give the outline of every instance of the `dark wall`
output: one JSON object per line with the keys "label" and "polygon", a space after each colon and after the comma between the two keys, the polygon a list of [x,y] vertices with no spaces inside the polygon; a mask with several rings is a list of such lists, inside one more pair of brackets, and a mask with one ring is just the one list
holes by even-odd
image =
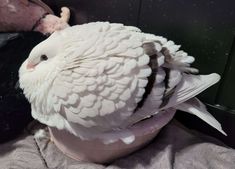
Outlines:
{"label": "dark wall", "polygon": [[[195,56],[196,60],[195,64],[193,66],[199,68],[202,74],[207,73],[216,72],[223,75],[228,58],[229,57],[235,31],[235,24],[234,20],[235,14],[235,0],[226,1],[216,0],[212,1],[184,0],[173,0],[175,1],[167,0],[142,0],[141,14],[139,20],[139,26],[145,31],[162,35],[182,45],[182,49],[186,51],[191,55]],[[205,101],[213,104],[216,100],[221,101],[217,99],[219,85],[217,85],[204,92],[200,97]],[[223,102],[224,106],[228,104],[227,102]],[[222,88],[219,90],[227,90]]]}
{"label": "dark wall", "polygon": [[33,47],[47,38],[41,34],[37,32],[22,32],[12,33],[0,32],[0,77],[0,144],[7,141],[13,139],[21,133],[32,120],[30,104],[28,102],[19,86],[18,77],[18,71],[20,67],[23,62],[28,56]]}
{"label": "dark wall", "polygon": [[95,21],[103,21],[118,22],[130,25],[136,25],[137,22],[139,17],[140,0],[68,0],[70,1],[64,0],[58,0],[54,1],[50,0],[45,0],[56,13],[59,14],[60,12],[60,7],[65,6],[69,7],[72,12],[72,17],[70,22],[73,26],[73,24],[78,24]]}

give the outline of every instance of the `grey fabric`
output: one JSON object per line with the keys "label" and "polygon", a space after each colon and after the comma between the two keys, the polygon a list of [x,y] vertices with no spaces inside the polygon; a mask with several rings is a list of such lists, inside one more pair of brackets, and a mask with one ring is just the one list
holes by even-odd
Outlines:
{"label": "grey fabric", "polygon": [[144,148],[132,154],[117,160],[110,164],[102,165],[76,161],[67,157],[55,147],[48,137],[41,139],[37,139],[32,135],[26,133],[16,140],[0,145],[0,169],[7,169],[13,168],[20,169],[42,169],[46,168],[67,169],[173,169],[235,169],[235,150],[224,145],[220,142],[213,138],[193,133],[187,129],[186,129],[176,122],[174,121],[165,127],[155,139],[148,145]]}

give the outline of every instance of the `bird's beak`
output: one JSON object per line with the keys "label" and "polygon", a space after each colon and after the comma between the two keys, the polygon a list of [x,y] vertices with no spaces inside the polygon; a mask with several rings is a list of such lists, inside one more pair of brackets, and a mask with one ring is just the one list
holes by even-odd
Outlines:
{"label": "bird's beak", "polygon": [[27,69],[34,69],[36,65],[31,63],[28,63],[26,66]]}

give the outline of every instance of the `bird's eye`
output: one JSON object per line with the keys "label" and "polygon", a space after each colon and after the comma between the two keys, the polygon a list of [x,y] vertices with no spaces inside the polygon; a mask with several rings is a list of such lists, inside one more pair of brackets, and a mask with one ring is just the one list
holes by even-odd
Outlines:
{"label": "bird's eye", "polygon": [[45,55],[41,55],[40,60],[43,61],[47,60],[49,58]]}

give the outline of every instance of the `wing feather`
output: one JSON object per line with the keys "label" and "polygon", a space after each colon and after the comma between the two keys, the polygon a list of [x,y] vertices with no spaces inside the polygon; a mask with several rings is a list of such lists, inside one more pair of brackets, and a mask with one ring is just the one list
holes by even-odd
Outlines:
{"label": "wing feather", "polygon": [[[111,130],[121,124],[122,120],[127,118],[133,113],[138,101],[141,99],[145,91],[145,87],[147,84],[147,77],[151,74],[151,70],[147,64],[149,63],[149,59],[141,46],[143,39],[142,37],[138,37],[129,30],[138,31],[130,27],[126,28],[122,24],[108,26],[104,23],[104,27],[101,26],[96,34],[90,33],[90,37],[83,37],[84,35],[78,32],[80,40],[78,44],[74,43],[74,49],[71,56],[67,56],[62,70],[53,82],[52,89],[50,93],[54,107],[54,111],[59,113],[73,126],[77,125],[78,126],[93,129],[94,126],[99,131]],[[95,31],[93,27],[90,26],[90,28],[86,28],[86,31]],[[141,32],[138,36],[142,36]]]}

